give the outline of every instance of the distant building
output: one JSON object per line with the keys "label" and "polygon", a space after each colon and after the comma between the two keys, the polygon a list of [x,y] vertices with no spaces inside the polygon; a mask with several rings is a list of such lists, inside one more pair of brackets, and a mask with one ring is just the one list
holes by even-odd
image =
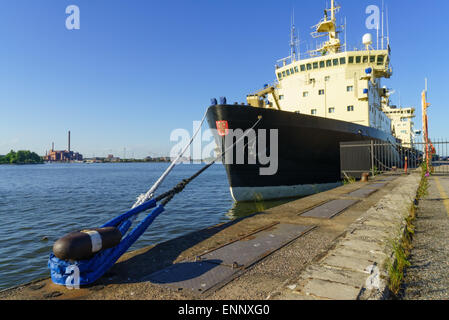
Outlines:
{"label": "distant building", "polygon": [[70,148],[70,131],[68,131],[68,149],[66,150],[54,150],[54,143],[52,143],[52,147],[50,151],[46,153],[44,157],[44,161],[59,161],[63,162],[76,161],[82,161],[83,157],[80,153],[71,151]]}
{"label": "distant building", "polygon": [[120,158],[118,157],[114,157],[114,155],[112,154],[108,154],[107,158],[103,160],[106,162],[120,162]]}
{"label": "distant building", "polygon": [[83,156],[77,152],[69,151],[65,150],[59,151],[61,150],[49,150],[51,151],[45,155],[44,160],[47,161],[59,161],[63,162],[74,161],[81,161],[83,160]]}

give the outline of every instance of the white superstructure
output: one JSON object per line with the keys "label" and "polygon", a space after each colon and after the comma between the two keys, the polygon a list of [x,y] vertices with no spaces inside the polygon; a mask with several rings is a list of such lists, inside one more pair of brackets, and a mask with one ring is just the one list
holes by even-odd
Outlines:
{"label": "white superstructure", "polygon": [[415,135],[413,128],[414,124],[413,119],[415,116],[415,108],[410,107],[406,108],[398,108],[395,106],[384,106],[384,111],[391,120],[394,136],[401,140],[403,146],[411,148],[413,146]]}
{"label": "white superstructure", "polygon": [[[380,45],[378,41],[374,49],[371,34],[365,34],[362,40],[365,47],[360,50],[346,51],[346,44],[342,45],[339,40],[335,14],[338,9],[332,0],[330,9],[325,10],[325,15],[315,27],[311,35],[315,38],[324,36],[328,38],[314,50],[309,51],[307,57],[300,59],[295,54],[296,50],[292,50],[289,57],[279,60],[282,64],[276,67],[276,80],[275,84],[247,97],[248,103],[254,106],[271,108],[351,122],[366,126],[370,126],[394,135],[398,138],[403,139],[404,143],[410,143],[413,123],[410,121],[411,126],[406,127],[396,121],[396,113],[391,111],[384,102],[388,97],[388,90],[382,86],[381,80],[392,76],[392,69],[390,65],[390,49],[388,37],[382,37]],[[291,46],[295,46],[294,25],[292,25]]]}

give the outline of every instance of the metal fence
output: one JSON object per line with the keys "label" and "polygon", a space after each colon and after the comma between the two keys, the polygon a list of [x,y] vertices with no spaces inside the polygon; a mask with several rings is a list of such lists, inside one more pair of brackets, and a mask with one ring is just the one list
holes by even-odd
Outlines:
{"label": "metal fence", "polygon": [[[368,140],[362,141],[344,142],[340,143],[340,158],[341,174],[342,178],[353,177],[360,178],[362,173],[368,172],[373,175],[387,172],[392,173],[396,172],[400,173],[406,170],[412,170],[417,168],[425,161],[426,145],[423,141],[417,141],[410,145],[394,145],[384,141]],[[437,139],[439,140],[431,140],[432,144],[429,147],[429,151],[435,151],[429,158],[429,164],[432,166],[434,174],[449,174],[449,140]]]}
{"label": "metal fence", "polygon": [[[434,150],[429,151],[434,151],[429,159],[429,164],[432,166],[433,174],[442,175],[449,175],[449,140],[445,139],[431,139],[430,150],[432,146]],[[424,142],[415,143],[425,154],[426,150],[425,149],[426,147]]]}

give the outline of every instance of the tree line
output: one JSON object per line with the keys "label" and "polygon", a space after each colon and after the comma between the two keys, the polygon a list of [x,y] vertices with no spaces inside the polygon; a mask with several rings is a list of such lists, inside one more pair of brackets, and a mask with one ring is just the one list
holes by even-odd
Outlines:
{"label": "tree line", "polygon": [[6,155],[0,155],[0,164],[40,164],[44,162],[42,157],[35,153],[28,150],[20,150],[16,152],[12,150]]}

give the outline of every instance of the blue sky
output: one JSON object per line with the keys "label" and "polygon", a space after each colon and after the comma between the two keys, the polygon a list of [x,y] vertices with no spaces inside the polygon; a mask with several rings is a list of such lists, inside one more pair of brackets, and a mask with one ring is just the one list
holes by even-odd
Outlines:
{"label": "blue sky", "polygon": [[[322,16],[326,1],[202,0],[167,1],[137,0],[0,0],[0,155],[12,149],[30,149],[44,155],[54,140],[56,149],[66,149],[68,129],[72,134],[72,148],[88,156],[102,156],[111,153],[122,157],[125,147],[127,156],[143,157],[147,155],[168,154],[175,142],[170,142],[170,132],[178,127],[192,131],[192,121],[201,119],[212,97],[226,96],[230,102],[243,102],[247,94],[274,80],[274,67],[276,60],[289,55],[289,35],[291,11],[294,7],[296,25],[302,40],[301,52],[314,43],[309,32]],[[397,92],[391,98],[397,103],[400,95],[401,105],[417,107],[416,127],[421,127],[420,94],[427,76],[429,85],[428,97],[433,106],[429,110],[430,137],[448,137],[446,103],[449,99],[447,87],[449,71],[449,44],[447,40],[449,1],[384,0],[389,10],[393,77],[383,83]],[[369,5],[381,5],[381,0],[339,0],[342,7],[338,17],[342,19],[346,16],[348,47],[360,46],[363,34],[367,32],[365,8]],[[72,3],[80,8],[80,30],[66,30],[66,7]]]}

